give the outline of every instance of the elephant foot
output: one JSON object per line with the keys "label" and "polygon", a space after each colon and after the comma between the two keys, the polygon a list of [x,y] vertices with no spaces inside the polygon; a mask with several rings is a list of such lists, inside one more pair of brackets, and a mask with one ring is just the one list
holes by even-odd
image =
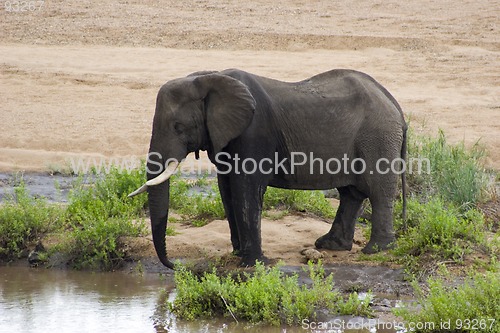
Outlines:
{"label": "elephant foot", "polygon": [[371,240],[368,243],[361,251],[365,254],[372,254],[389,249],[393,248],[395,239],[394,237],[391,237],[386,240],[381,240],[377,241]]}
{"label": "elephant foot", "polygon": [[339,251],[350,251],[352,248],[352,241],[350,242],[342,240],[337,237],[330,234],[325,234],[316,240],[315,245],[316,249],[325,249]]}
{"label": "elephant foot", "polygon": [[255,266],[256,262],[258,261],[264,264],[264,265],[268,265],[270,261],[269,260],[268,258],[263,255],[259,255],[261,256],[243,256],[240,265],[240,267],[251,267]]}

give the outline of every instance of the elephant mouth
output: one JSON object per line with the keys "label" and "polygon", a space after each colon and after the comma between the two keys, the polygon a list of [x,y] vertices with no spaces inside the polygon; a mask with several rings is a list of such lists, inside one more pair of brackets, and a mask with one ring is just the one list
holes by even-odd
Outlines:
{"label": "elephant mouth", "polygon": [[163,183],[169,179],[176,171],[179,165],[179,161],[170,162],[163,172],[156,177],[149,180],[144,184],[136,190],[129,194],[128,197],[132,197],[137,195],[146,191],[149,186],[155,186]]}

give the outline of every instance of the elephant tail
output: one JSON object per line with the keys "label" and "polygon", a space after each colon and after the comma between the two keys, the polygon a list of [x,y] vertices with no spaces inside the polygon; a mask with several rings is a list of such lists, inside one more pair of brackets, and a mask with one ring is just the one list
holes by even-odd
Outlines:
{"label": "elephant tail", "polygon": [[[406,175],[406,166],[408,165],[404,165],[405,169],[401,174],[402,188],[402,216],[403,222],[406,222],[407,208],[407,196]],[[408,127],[405,123],[405,125],[403,129],[403,138],[401,152],[401,157],[405,164],[406,164],[407,151],[407,131]]]}

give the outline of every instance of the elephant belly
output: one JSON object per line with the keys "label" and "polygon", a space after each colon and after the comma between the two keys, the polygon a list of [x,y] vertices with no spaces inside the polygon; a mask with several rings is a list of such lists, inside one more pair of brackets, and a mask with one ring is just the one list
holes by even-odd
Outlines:
{"label": "elephant belly", "polygon": [[301,175],[297,174],[278,174],[273,176],[268,185],[274,187],[286,189],[305,190],[325,190],[350,185],[354,185],[354,179],[348,175],[340,174],[309,174],[309,173]]}

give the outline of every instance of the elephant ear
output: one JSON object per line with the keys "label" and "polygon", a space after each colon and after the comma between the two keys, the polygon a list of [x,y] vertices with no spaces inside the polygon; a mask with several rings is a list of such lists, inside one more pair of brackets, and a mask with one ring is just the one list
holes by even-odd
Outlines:
{"label": "elephant ear", "polygon": [[229,76],[217,74],[209,74],[196,77],[194,83],[205,102],[207,128],[213,147],[215,154],[220,152],[230,141],[241,135],[250,124],[254,114],[256,102],[245,84]]}

